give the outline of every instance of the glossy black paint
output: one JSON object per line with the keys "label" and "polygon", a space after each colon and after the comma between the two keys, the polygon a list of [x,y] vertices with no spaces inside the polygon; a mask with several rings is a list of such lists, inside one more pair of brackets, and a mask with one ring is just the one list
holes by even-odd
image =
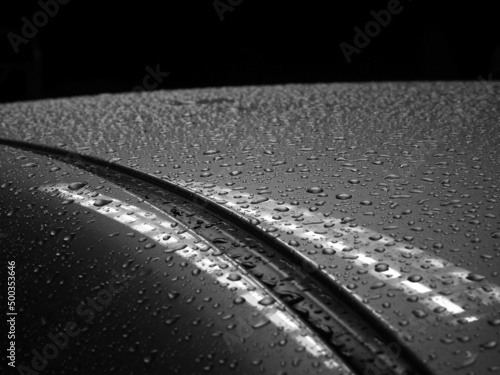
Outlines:
{"label": "glossy black paint", "polygon": [[[30,374],[97,373],[253,373],[257,371],[319,373],[332,370],[336,373],[350,374],[349,370],[293,312],[272,297],[259,281],[220,250],[227,241],[222,232],[208,242],[174,219],[182,207],[171,208],[168,215],[152,206],[143,197],[127,191],[127,185],[118,186],[94,174],[47,157],[4,147],[2,151],[2,209],[3,257],[17,263],[17,371],[12,369],[12,373]],[[296,341],[304,337],[321,346],[301,345]],[[202,253],[183,254],[196,243]],[[197,225],[215,229],[216,223],[198,221]],[[258,298],[252,305],[250,297]],[[276,355],[285,360],[276,361]]]}

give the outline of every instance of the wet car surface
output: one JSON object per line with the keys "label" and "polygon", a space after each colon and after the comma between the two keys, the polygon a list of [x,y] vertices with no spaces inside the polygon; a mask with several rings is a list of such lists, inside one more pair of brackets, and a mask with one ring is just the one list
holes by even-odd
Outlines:
{"label": "wet car surface", "polygon": [[[165,368],[169,352],[189,335],[168,371],[190,372],[341,373],[422,373],[479,374],[500,372],[500,282],[498,272],[500,264],[499,177],[498,84],[458,83],[431,83],[301,85],[192,90],[113,95],[9,104],[0,107],[2,150],[3,207],[2,215],[16,224],[2,229],[12,252],[30,212],[57,228],[79,227],[89,239],[72,242],[61,237],[46,260],[30,257],[37,249],[25,245],[39,237],[34,228],[17,247],[27,283],[50,284],[41,290],[51,293],[50,272],[28,277],[28,269],[41,262],[51,266],[51,272],[72,275],[73,260],[56,264],[58,247],[75,254],[86,252],[81,246],[96,237],[123,250],[101,254],[88,250],[80,272],[99,275],[92,266],[102,268],[101,280],[84,281],[71,304],[63,299],[65,287],[61,287],[56,306],[38,314],[43,317],[54,310],[74,309],[53,321],[50,331],[69,320],[79,302],[95,286],[113,277],[104,270],[122,265],[133,256],[143,272],[144,288],[137,282],[109,313],[98,316],[101,329],[109,331],[121,308],[131,309],[118,326],[134,327],[138,351],[130,350],[128,337],[92,335],[103,357],[88,352],[86,361],[121,363],[123,357],[102,350],[110,343],[129,361],[156,374]],[[169,295],[164,290],[178,284],[162,274],[168,268],[184,281],[174,289],[183,296],[187,287],[219,307],[203,315],[215,328],[183,322],[183,315],[197,319],[182,302],[170,304],[176,312],[160,311]],[[238,242],[211,236],[201,225],[189,225],[189,215],[177,208],[185,204],[214,216],[204,221],[234,224],[227,232],[242,233]],[[268,266],[256,272],[255,254],[238,252],[247,237],[266,248],[262,263]],[[66,219],[80,209],[102,224],[96,228],[80,219],[76,222]],[[29,200],[52,201],[53,213],[48,220]],[[129,211],[151,213],[162,220],[128,221]],[[183,199],[166,210],[156,189]],[[134,202],[124,193],[135,185],[126,178],[134,178],[153,190],[137,189]],[[279,284],[292,280],[313,285],[284,293]],[[185,227],[192,238],[182,238],[184,232],[156,226],[158,221],[172,223]],[[214,280],[219,287],[200,279],[212,275],[204,262],[210,260],[219,271]],[[73,356],[48,363],[70,373]],[[261,291],[253,304],[241,294],[248,293],[248,284]],[[154,332],[155,321],[173,321],[166,329]],[[249,334],[242,328],[230,339],[227,333],[246,322]],[[281,307],[266,313],[262,299]],[[60,204],[68,208],[62,224],[57,214]],[[216,255],[196,249],[204,240]],[[270,322],[265,328],[253,329],[259,318]],[[284,273],[272,280],[270,265]],[[26,352],[43,344],[44,335],[37,344],[29,342]],[[230,285],[245,276],[245,286]],[[258,311],[256,322],[244,318]],[[183,246],[170,248],[175,237]],[[246,303],[230,303],[240,296]],[[35,323],[27,331],[41,331]],[[127,238],[125,228],[138,238]],[[76,189],[69,187],[76,182],[84,184]],[[123,202],[132,207],[122,213]],[[281,319],[268,319],[279,311]],[[314,315],[320,310],[326,314],[321,318]],[[203,356],[197,363],[188,358]]]}

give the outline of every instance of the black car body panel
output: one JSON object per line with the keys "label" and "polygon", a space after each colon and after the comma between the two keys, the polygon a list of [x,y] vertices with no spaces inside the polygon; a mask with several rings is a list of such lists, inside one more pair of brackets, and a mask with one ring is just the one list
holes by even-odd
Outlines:
{"label": "black car body panel", "polygon": [[[143,192],[138,196],[125,176],[114,175],[117,185],[92,173],[44,156],[22,150],[2,148],[2,173],[9,176],[0,189],[2,200],[2,218],[3,248],[7,250],[6,257],[17,264],[18,284],[18,373],[159,373],[254,373],[259,371],[351,374],[347,366],[311,329],[256,278],[222,249],[228,238],[215,222],[206,222],[197,217],[196,226],[206,226],[204,239],[176,218],[184,208],[180,204],[166,212],[172,201],[158,191],[155,200],[161,211],[151,204],[154,191],[145,199],[144,184],[135,180],[135,190]],[[232,233],[233,247],[247,246]],[[276,361],[276,355],[288,360]],[[265,354],[272,349],[273,357]]]}
{"label": "black car body panel", "polygon": [[[87,155],[113,168],[127,170],[168,190],[175,191],[258,238],[297,265],[323,288],[330,286],[337,296],[379,332],[386,355],[417,365],[414,371],[455,374],[499,372],[500,296],[499,278],[500,226],[498,218],[499,172],[498,122],[500,117],[498,84],[436,83],[303,85],[193,90],[116,95],[10,104],[0,107],[3,143],[19,146],[29,144],[51,146],[73,163],[76,155],[87,161]],[[389,370],[376,360],[356,372],[384,373]],[[33,147],[41,153],[44,147]]]}

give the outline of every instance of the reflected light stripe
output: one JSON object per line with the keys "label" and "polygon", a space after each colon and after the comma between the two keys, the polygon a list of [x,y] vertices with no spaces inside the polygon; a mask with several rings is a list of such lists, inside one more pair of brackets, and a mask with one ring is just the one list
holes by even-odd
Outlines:
{"label": "reflected light stripe", "polygon": [[456,304],[452,302],[447,298],[443,296],[434,296],[430,299],[439,305],[445,308],[452,314],[457,314],[466,311]]}
{"label": "reflected light stripe", "polygon": [[[353,374],[343,363],[331,359],[336,356],[323,342],[315,338],[314,334],[298,320],[286,310],[285,306],[278,301],[273,303],[281,309],[271,309],[258,303],[264,298],[268,296],[265,289],[244,274],[240,274],[242,280],[232,281],[227,278],[231,272],[239,271],[238,266],[234,261],[223,254],[207,259],[212,253],[210,244],[169,215],[163,212],[162,222],[158,222],[156,215],[124,202],[102,195],[91,197],[92,191],[86,188],[75,191],[68,189],[68,184],[59,184],[40,186],[39,190],[51,193],[57,192],[63,199],[73,199],[75,203],[93,210],[137,231],[163,246],[171,242],[179,242],[187,245],[185,249],[175,251],[176,254],[182,257],[217,280],[221,285],[235,291],[237,295],[245,298],[246,303],[262,314],[277,327],[281,327],[287,334],[312,355],[319,358],[327,368],[340,370],[343,374]],[[112,201],[108,206],[99,207],[94,205],[97,199],[108,199]],[[136,220],[130,222],[124,216],[130,216],[130,210],[136,216]],[[161,239],[166,235],[172,236],[166,241]],[[205,252],[199,249],[203,245]],[[179,231],[183,232],[180,236]]]}
{"label": "reflected light stripe", "polygon": [[[287,206],[295,216],[300,215],[308,221],[326,222],[333,223],[337,231],[342,230],[342,242],[314,232],[315,228],[324,232],[325,228],[318,224],[309,225],[284,223],[271,218],[275,215],[282,216],[282,213],[273,210],[274,206],[284,206],[271,199],[258,204],[250,204],[248,208],[243,208],[237,202],[244,200],[252,201],[258,197],[247,193],[236,192],[231,189],[217,186],[204,187],[202,183],[193,182],[187,183],[181,180],[170,180],[185,188],[203,195],[206,199],[214,200],[214,195],[223,193],[225,204],[249,219],[258,218],[261,222],[260,227],[265,230],[262,224],[274,226],[284,232],[292,230],[297,238],[306,239],[338,251],[334,256],[342,256],[347,253],[341,251],[345,246],[355,246],[353,234],[367,240],[371,235],[380,235],[372,230],[358,226],[353,228],[341,223],[341,219],[321,216],[310,211],[296,206]],[[384,246],[386,258],[382,261],[390,266],[389,270],[385,272],[368,272],[373,276],[391,284],[396,287],[402,287],[405,293],[409,294],[420,293],[429,293],[433,289],[425,284],[433,278],[447,276],[454,282],[450,287],[472,282],[466,278],[470,271],[456,267],[450,262],[427,253],[422,250],[411,245],[397,245],[391,246]],[[404,254],[412,260],[411,265],[405,264],[406,268],[412,268],[412,272],[422,275],[424,280],[418,284],[401,279],[401,274],[395,270],[402,265],[397,260],[391,261],[390,257],[400,258]],[[488,293],[474,292],[475,297],[480,298],[486,303],[500,303],[500,287],[496,285],[485,281],[478,285],[478,290],[485,285],[492,290]],[[357,255],[357,259],[349,259],[349,262],[361,268],[366,268],[366,264],[374,264],[368,254],[359,249],[355,252],[348,252],[352,255]],[[378,241],[368,241],[369,247],[367,251],[372,251],[375,247],[393,243],[394,239],[388,236],[383,235]],[[464,292],[457,289],[456,296],[462,303],[466,304],[471,291]],[[354,291],[348,290],[356,299],[363,300]],[[297,254],[317,266],[315,262],[299,253]],[[427,305],[428,301],[421,299],[422,304]],[[337,280],[333,275],[329,275],[333,280]],[[432,301],[431,305],[436,306],[436,302]],[[426,268],[419,267],[425,264]],[[231,196],[237,195],[238,199]],[[459,311],[453,307],[453,311]]]}
{"label": "reflected light stripe", "polygon": [[405,280],[405,281],[400,282],[401,284],[406,286],[411,289],[417,292],[418,293],[427,293],[432,291],[432,289],[428,287],[421,283],[418,283]]}

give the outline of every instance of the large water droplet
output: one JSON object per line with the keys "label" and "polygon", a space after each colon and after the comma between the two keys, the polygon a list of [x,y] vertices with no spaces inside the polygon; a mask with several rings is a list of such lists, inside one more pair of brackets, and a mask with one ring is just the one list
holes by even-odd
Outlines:
{"label": "large water droplet", "polygon": [[408,277],[408,280],[412,282],[418,282],[422,280],[422,276],[418,275],[412,275]]}
{"label": "large water droplet", "polygon": [[324,190],[322,188],[318,187],[310,187],[312,188],[308,188],[307,191],[308,193],[317,194],[322,193]]}
{"label": "large water droplet", "polygon": [[106,205],[114,201],[110,200],[111,199],[96,199],[93,205],[97,207],[101,207]]}
{"label": "large water droplet", "polygon": [[264,306],[268,306],[274,303],[275,301],[275,299],[269,296],[266,296],[258,302],[259,304]]}
{"label": "large water droplet", "polygon": [[269,200],[269,198],[263,197],[261,198],[259,198],[254,200],[249,203],[253,204],[257,204],[265,202]]}
{"label": "large water droplet", "polygon": [[39,166],[35,163],[27,163],[22,165],[21,166],[21,167],[26,168],[38,167]]}
{"label": "large water droplet", "polygon": [[384,272],[388,270],[389,270],[389,265],[385,263],[380,263],[375,265],[375,271],[380,272]]}
{"label": "large water droplet", "polygon": [[237,297],[233,300],[233,303],[236,305],[242,304],[246,301],[244,297],[239,296]]}
{"label": "large water droplet", "polygon": [[227,277],[228,280],[233,281],[237,281],[241,280],[241,276],[237,274],[229,274]]}
{"label": "large water droplet", "polygon": [[87,185],[87,183],[85,182],[73,182],[68,185],[68,188],[71,190],[77,190]]}
{"label": "large water droplet", "polygon": [[341,193],[336,195],[336,198],[340,200],[346,200],[352,198],[352,195],[347,193]]}
{"label": "large water droplet", "polygon": [[203,153],[203,155],[214,155],[220,152],[219,150],[211,149],[213,150],[208,150]]}
{"label": "large water droplet", "polygon": [[418,309],[412,312],[415,317],[422,319],[426,317],[427,317],[427,313],[424,310]]}
{"label": "large water droplet", "polygon": [[469,273],[466,278],[467,279],[473,281],[477,281],[475,282],[481,281],[485,279],[485,276],[480,275],[472,273]]}

